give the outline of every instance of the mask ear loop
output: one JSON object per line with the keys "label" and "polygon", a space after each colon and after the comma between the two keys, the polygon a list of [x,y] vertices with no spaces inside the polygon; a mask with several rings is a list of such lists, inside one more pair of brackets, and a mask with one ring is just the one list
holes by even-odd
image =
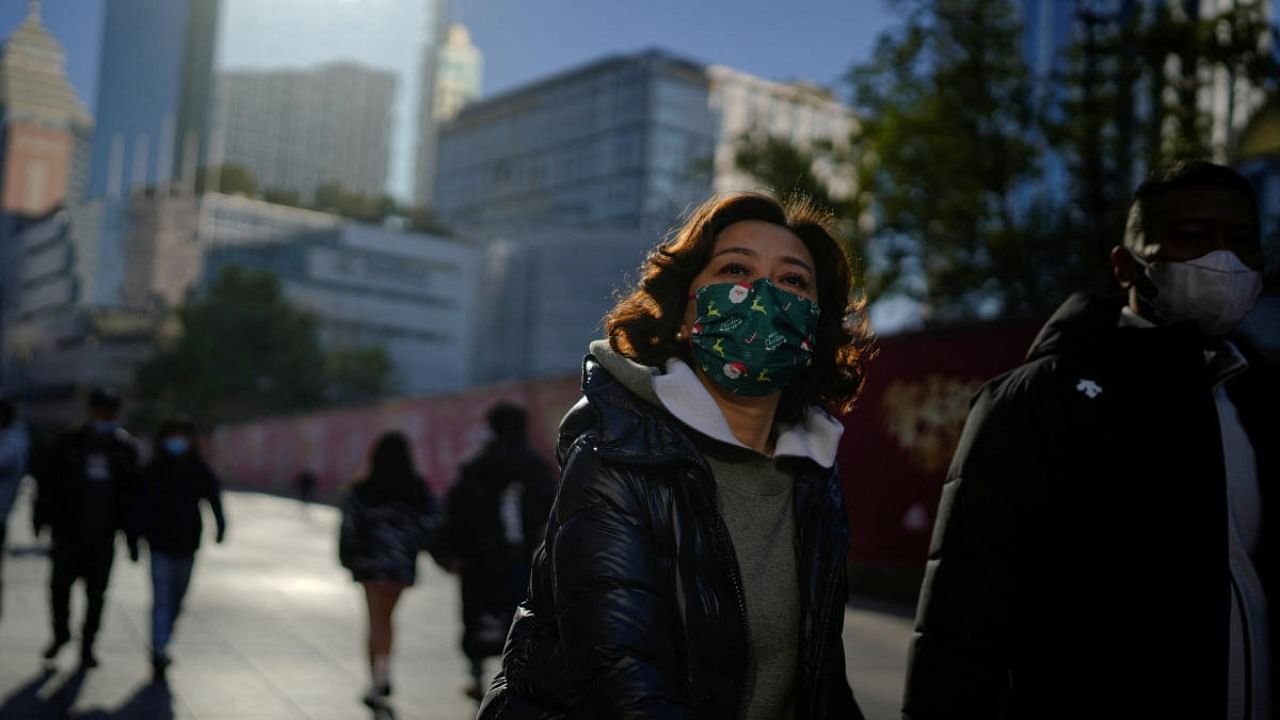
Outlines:
{"label": "mask ear loop", "polygon": [[[1151,288],[1158,294],[1159,288],[1151,277],[1150,272],[1153,262],[1142,258],[1131,248],[1126,247],[1125,250],[1129,255],[1131,259],[1141,267],[1142,272]],[[1132,285],[1137,291],[1139,299],[1149,304],[1154,301],[1155,295],[1148,295],[1143,289],[1140,283],[1135,280]]]}

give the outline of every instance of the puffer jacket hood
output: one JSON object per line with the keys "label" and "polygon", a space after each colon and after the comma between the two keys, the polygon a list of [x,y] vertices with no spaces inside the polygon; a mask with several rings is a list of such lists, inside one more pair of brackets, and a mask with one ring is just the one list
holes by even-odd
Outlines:
{"label": "puffer jacket hood", "polygon": [[[582,375],[583,398],[566,414],[560,425],[557,446],[557,457],[562,467],[566,462],[572,444],[585,434],[593,437],[600,456],[621,462],[666,463],[682,461],[698,462],[699,454],[692,440],[677,428],[656,403],[636,403],[638,398],[617,379],[593,356],[589,355],[584,361]],[[611,412],[600,412],[600,408],[608,408]]]}

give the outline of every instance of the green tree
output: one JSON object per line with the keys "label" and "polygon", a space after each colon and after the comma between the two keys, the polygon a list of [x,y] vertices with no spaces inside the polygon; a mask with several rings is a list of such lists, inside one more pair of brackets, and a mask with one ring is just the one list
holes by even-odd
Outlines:
{"label": "green tree", "polygon": [[452,230],[429,209],[419,206],[407,210],[408,225],[410,230],[429,234],[448,236],[452,234]]}
{"label": "green tree", "polygon": [[[227,164],[207,169],[203,169],[198,172],[196,178],[196,193],[202,193],[207,190],[228,194],[240,194],[251,197],[257,194],[256,181],[249,169],[241,165],[235,164]],[[210,175],[216,179],[216,185],[211,188],[206,187]]]}
{"label": "green tree", "polygon": [[326,354],[325,361],[329,399],[335,403],[350,404],[373,401],[390,393],[393,368],[391,360],[385,349],[376,346],[335,348]]}
{"label": "green tree", "polygon": [[262,192],[262,198],[265,202],[294,207],[305,207],[298,192],[293,190],[267,189]]}
{"label": "green tree", "polygon": [[1102,261],[1122,236],[1129,199],[1136,183],[1147,170],[1181,158],[1223,157],[1230,148],[1213,146],[1209,119],[1199,102],[1207,80],[1220,70],[1233,82],[1238,78],[1260,87],[1278,77],[1274,56],[1267,52],[1269,28],[1261,1],[1237,1],[1209,15],[1200,15],[1200,2],[1133,4],[1128,11],[1094,12],[1081,3],[1075,15],[1075,40],[1067,52],[1065,73],[1053,79],[1051,91],[1058,103],[1044,118],[1047,138],[1066,158],[1070,180],[1069,231],[1078,234],[1091,262]]}
{"label": "green tree", "polygon": [[835,212],[839,232],[849,243],[847,250],[854,263],[856,285],[870,301],[876,300],[895,279],[891,268],[882,266],[872,273],[866,266],[868,234],[864,223],[870,198],[862,181],[855,181],[855,189],[851,197],[837,197],[829,185],[814,169],[820,165],[854,174],[859,173],[848,152],[842,152],[828,143],[817,143],[805,148],[796,147],[785,140],[764,134],[750,134],[738,139],[735,157],[735,167],[753,176],[779,196],[801,195]]}
{"label": "green tree", "polygon": [[135,379],[144,423],[180,411],[212,424],[305,410],[319,406],[324,401],[326,385],[325,366],[318,339],[316,319],[290,305],[283,296],[279,280],[271,274],[246,271],[232,267],[220,274],[204,297],[187,302],[176,311],[181,330],[177,340],[139,368]]}
{"label": "green tree", "polygon": [[1056,303],[1062,293],[1055,276],[1026,260],[1042,253],[1033,246],[1031,215],[1014,194],[1038,173],[1036,96],[1020,50],[1022,27],[1009,0],[895,0],[889,4],[902,15],[900,25],[881,35],[871,59],[848,74],[861,127],[853,141],[863,190],[868,193],[875,225],[868,249],[870,259],[884,267],[890,279],[885,288],[922,300],[935,317],[968,316],[993,301],[1010,313]]}
{"label": "green tree", "polygon": [[370,196],[348,191],[339,182],[329,182],[318,187],[315,193],[313,205],[315,209],[339,215],[362,222],[379,222],[399,212],[398,203],[388,195]]}

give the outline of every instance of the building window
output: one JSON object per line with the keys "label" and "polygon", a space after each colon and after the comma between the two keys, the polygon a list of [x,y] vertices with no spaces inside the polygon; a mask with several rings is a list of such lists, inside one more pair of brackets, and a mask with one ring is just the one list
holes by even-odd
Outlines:
{"label": "building window", "polygon": [[26,210],[36,212],[45,210],[50,205],[49,190],[48,186],[50,171],[48,159],[40,158],[33,158],[27,166],[24,205]]}

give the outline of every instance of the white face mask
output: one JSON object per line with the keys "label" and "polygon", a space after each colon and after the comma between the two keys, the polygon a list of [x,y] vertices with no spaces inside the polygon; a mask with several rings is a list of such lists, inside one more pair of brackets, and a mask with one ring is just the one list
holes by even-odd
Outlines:
{"label": "white face mask", "polygon": [[1146,298],[1161,320],[1168,323],[1194,321],[1205,337],[1221,337],[1235,329],[1254,305],[1262,289],[1262,274],[1247,267],[1235,253],[1228,250],[1217,250],[1186,262],[1162,261],[1146,262],[1134,256],[1146,269],[1147,275],[1158,291],[1154,298]]}

